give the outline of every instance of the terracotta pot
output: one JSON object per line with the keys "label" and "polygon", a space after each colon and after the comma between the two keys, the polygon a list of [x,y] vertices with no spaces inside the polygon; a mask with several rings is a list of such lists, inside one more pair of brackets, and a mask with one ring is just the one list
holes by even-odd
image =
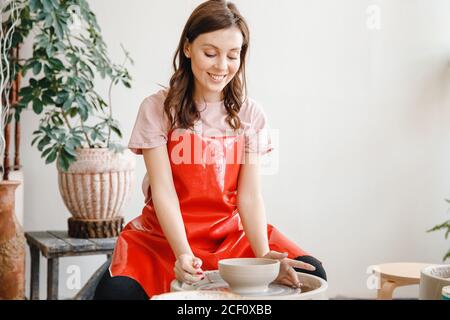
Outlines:
{"label": "terracotta pot", "polygon": [[0,184],[0,300],[24,299],[25,295],[25,239],[23,230],[15,215],[15,191],[21,182],[18,181],[1,181]]}
{"label": "terracotta pot", "polygon": [[126,150],[122,153],[117,154],[105,148],[91,149],[86,148],[77,150],[77,161],[70,166],[66,173],[58,166],[58,180],[60,193],[67,208],[75,219],[89,219],[98,220],[111,219],[122,214],[122,209],[128,198],[131,188],[134,183],[134,176],[135,160],[130,151]]}

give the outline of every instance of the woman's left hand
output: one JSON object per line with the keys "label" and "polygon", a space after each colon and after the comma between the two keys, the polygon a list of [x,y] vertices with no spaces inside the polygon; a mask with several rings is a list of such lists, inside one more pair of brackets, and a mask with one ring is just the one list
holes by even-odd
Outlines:
{"label": "woman's left hand", "polygon": [[294,267],[304,269],[311,271],[315,271],[315,266],[299,261],[293,259],[287,258],[288,254],[286,253],[282,253],[275,251],[270,251],[262,257],[265,258],[274,259],[280,261],[280,271],[278,276],[275,281],[282,284],[297,288],[300,288],[301,284],[297,276],[297,272],[294,269]]}

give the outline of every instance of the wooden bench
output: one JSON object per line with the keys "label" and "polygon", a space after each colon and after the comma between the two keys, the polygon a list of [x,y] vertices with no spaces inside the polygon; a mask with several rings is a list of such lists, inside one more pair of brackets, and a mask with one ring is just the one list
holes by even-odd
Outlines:
{"label": "wooden bench", "polygon": [[39,294],[40,252],[47,260],[48,267],[47,274],[47,300],[58,300],[59,268],[59,258],[64,257],[94,255],[99,255],[103,254],[107,255],[107,260],[94,274],[74,298],[80,300],[91,299],[93,295],[95,288],[102,274],[108,268],[117,238],[80,239],[68,237],[67,231],[39,231],[35,232],[26,232],[25,237],[30,248],[31,258],[30,295],[30,300],[39,300]]}

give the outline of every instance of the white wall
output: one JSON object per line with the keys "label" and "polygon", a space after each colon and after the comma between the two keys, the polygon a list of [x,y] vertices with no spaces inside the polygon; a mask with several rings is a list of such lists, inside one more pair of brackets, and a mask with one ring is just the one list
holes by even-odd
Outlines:
{"label": "white wall", "polygon": [[[371,264],[394,261],[419,261],[439,263],[448,246],[442,233],[427,234],[426,230],[447,218],[445,198],[450,196],[450,138],[449,79],[448,64],[450,49],[450,2],[445,0],[387,0],[381,1],[347,0],[296,1],[292,0],[235,0],[250,24],[252,36],[248,75],[251,96],[263,104],[273,129],[280,129],[279,173],[263,177],[263,186],[268,220],[301,246],[323,261],[329,276],[330,296],[375,297],[375,291],[366,288],[367,268]],[[134,78],[132,91],[116,87],[113,98],[116,116],[120,119],[127,140],[131,131],[139,104],[143,98],[159,89],[156,83],[167,84],[171,71],[171,60],[183,26],[193,8],[202,1],[129,0],[125,1],[91,0],[90,4],[97,16],[112,57],[116,61],[122,61],[120,42],[130,51],[136,63],[130,69]],[[54,166],[45,166],[36,149],[30,147],[31,134],[37,125],[36,117],[29,112],[24,115],[22,152],[25,176],[25,230],[64,229],[69,215],[58,193],[56,170]],[[74,264],[81,265],[83,284],[103,261],[104,257],[63,258],[61,268],[60,289],[62,296],[69,297],[77,292],[65,287],[67,265]],[[139,158],[136,174],[138,179],[126,211],[127,221],[140,214],[143,202],[139,182],[144,173],[144,162]],[[369,29],[366,24],[371,17],[365,10],[375,3],[381,12],[380,29]],[[419,295],[417,286],[397,290],[398,296],[411,297]],[[101,92],[106,93],[106,84],[98,82]]]}

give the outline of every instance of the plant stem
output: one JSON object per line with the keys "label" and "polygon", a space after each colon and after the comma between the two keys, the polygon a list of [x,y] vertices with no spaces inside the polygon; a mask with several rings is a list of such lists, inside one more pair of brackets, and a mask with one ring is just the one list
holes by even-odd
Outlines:
{"label": "plant stem", "polygon": [[[80,115],[80,125],[86,138],[87,143],[89,148],[93,148],[94,146],[91,142],[86,132],[85,131],[84,123]],[[67,40],[72,51],[73,52],[75,52],[74,47],[70,39],[71,36],[68,33],[67,38]],[[74,67],[75,76],[78,77],[78,69],[76,64]]]}
{"label": "plant stem", "polygon": [[[83,128],[83,132],[86,138],[87,143],[89,148],[93,148],[93,144],[92,146],[91,143],[87,134],[84,129],[83,123],[82,123],[81,119],[80,119],[82,130]],[[72,126],[71,126],[66,114],[63,111],[62,113],[63,117],[67,126],[70,130],[72,130]]]}
{"label": "plant stem", "polygon": [[[111,121],[112,117],[112,105],[111,96],[112,88],[113,84],[117,77],[113,77],[113,78],[110,84],[108,92],[109,108],[109,118]],[[108,126],[108,135],[107,144],[107,148],[109,148],[111,133],[111,128],[112,127]],[[124,60],[121,66],[121,70],[123,69],[125,65],[127,60],[128,60],[128,56],[126,55]]]}
{"label": "plant stem", "polygon": [[67,126],[71,131],[72,129],[72,128],[68,119],[67,120],[67,116],[63,111],[62,114]]}
{"label": "plant stem", "polygon": [[[109,110],[109,119],[113,118],[112,117],[112,108],[111,93],[114,80],[114,78],[113,78],[110,84],[108,92]],[[108,136],[107,143],[106,147],[109,148],[111,133],[111,128],[112,127],[108,126]]]}
{"label": "plant stem", "polygon": [[94,148],[94,147],[93,143],[92,145],[87,134],[85,131],[85,129],[82,119],[81,121],[81,116],[80,119],[80,125],[82,129],[88,143],[89,148]]}

